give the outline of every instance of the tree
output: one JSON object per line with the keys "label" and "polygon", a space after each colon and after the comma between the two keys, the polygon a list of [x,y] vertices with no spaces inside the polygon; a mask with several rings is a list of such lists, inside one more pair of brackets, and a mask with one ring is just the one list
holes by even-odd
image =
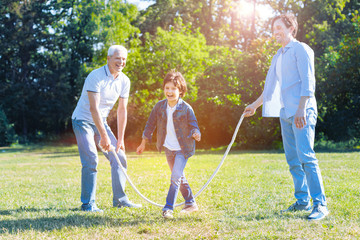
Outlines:
{"label": "tree", "polygon": [[17,137],[13,128],[13,125],[9,123],[5,114],[3,110],[0,107],[0,146],[7,146],[17,141]]}
{"label": "tree", "polygon": [[360,136],[360,115],[358,108],[360,101],[360,38],[360,16],[356,10],[351,19],[352,26],[349,32],[343,36],[340,43],[336,47],[329,46],[326,50],[324,55],[320,58],[320,62],[318,66],[320,79],[318,86],[321,90],[320,97],[322,100],[320,107],[322,111],[320,130],[326,133],[326,135],[330,140],[341,141],[357,138]]}
{"label": "tree", "polygon": [[[133,5],[125,4],[118,1],[111,1],[107,4],[99,0],[63,1],[55,0],[47,1],[4,1],[0,6],[1,13],[0,20],[0,53],[0,79],[0,98],[3,109],[9,121],[14,124],[14,129],[20,136],[20,143],[34,140],[54,134],[60,134],[70,128],[71,115],[81,91],[84,80],[89,71],[99,64],[99,58],[104,65],[103,53],[106,53],[108,46],[114,43],[124,43],[134,36],[134,32],[139,32],[129,23],[137,17],[137,10]],[[97,58],[93,58],[96,53]]]}
{"label": "tree", "polygon": [[[158,27],[168,31],[175,23],[175,19],[180,17],[185,25],[189,25],[192,31],[197,31],[197,29],[206,37],[207,45],[220,46],[226,46],[235,47],[241,49],[246,49],[250,42],[263,32],[256,33],[254,29],[258,29],[255,25],[255,16],[258,20],[258,16],[252,15],[248,17],[239,15],[240,1],[226,0],[204,0],[194,1],[172,0],[160,0],[143,11],[138,20],[138,24],[142,34],[147,32],[151,35],[154,35]],[[249,11],[253,11],[253,7],[245,10]],[[256,5],[256,0],[252,2]]]}
{"label": "tree", "polygon": [[42,56],[42,52],[52,40],[52,35],[49,28],[52,22],[56,22],[64,12],[56,1],[23,1],[19,2],[9,1],[3,1],[0,7],[1,12],[0,23],[0,46],[1,56],[0,63],[1,91],[0,98],[4,111],[10,122],[13,122],[15,131],[23,138],[19,140],[26,141],[29,134],[36,134],[43,123],[39,117],[39,103],[46,103],[44,99],[41,99],[41,94],[48,94],[47,86],[41,85],[41,73],[43,68],[39,62],[44,62]]}
{"label": "tree", "polygon": [[[225,145],[229,143],[238,121],[245,107],[261,95],[266,74],[273,56],[278,46],[271,41],[263,39],[257,39],[251,44],[245,53],[233,48],[221,47],[215,47],[211,49],[210,54],[211,58],[207,60],[205,72],[197,82],[199,91],[197,100],[194,104],[198,111],[198,119],[202,128],[203,134],[202,145],[215,147]],[[257,148],[276,147],[277,143],[280,139],[278,119],[262,119],[261,113],[257,113],[253,118],[245,120],[238,136],[236,143],[242,148]]]}

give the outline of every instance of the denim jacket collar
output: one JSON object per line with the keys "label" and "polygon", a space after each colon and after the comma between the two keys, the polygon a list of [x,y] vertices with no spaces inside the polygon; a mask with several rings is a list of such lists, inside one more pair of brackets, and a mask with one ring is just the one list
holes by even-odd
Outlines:
{"label": "denim jacket collar", "polygon": [[[179,97],[177,104],[176,110],[179,111],[183,108],[183,100],[180,98]],[[168,104],[168,100],[166,98],[165,101],[164,100],[162,107],[161,105],[162,111],[163,109],[166,113],[166,109]]]}

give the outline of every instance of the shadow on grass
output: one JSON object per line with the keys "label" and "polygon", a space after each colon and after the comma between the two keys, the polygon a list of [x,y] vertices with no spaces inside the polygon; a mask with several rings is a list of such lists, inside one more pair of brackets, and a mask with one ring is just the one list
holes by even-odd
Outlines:
{"label": "shadow on grass", "polygon": [[[284,151],[280,149],[281,150],[246,150],[232,149],[229,151],[229,155],[238,154],[236,155],[247,154],[275,154],[284,153]],[[226,150],[226,148],[222,149],[224,150],[196,150],[196,155],[218,155],[223,156]]]}
{"label": "shadow on grass", "polygon": [[58,153],[54,154],[50,153],[44,153],[44,156],[41,156],[41,158],[52,159],[61,158],[65,158],[65,157],[67,158],[78,157],[80,158],[78,153]]}
{"label": "shadow on grass", "polygon": [[[30,208],[18,208],[20,209],[8,210],[0,210],[0,215],[15,215],[16,213],[31,212],[38,212],[40,216],[39,217],[18,219],[0,220],[0,234],[10,234],[17,233],[28,230],[32,230],[44,232],[48,231],[59,230],[66,228],[76,227],[77,228],[93,228],[97,226],[114,227],[124,227],[131,226],[136,227],[145,224],[163,223],[167,221],[161,216],[144,216],[143,218],[135,217],[129,213],[128,217],[116,217],[110,216],[105,213],[89,213],[80,211],[79,208],[69,209],[62,209],[48,208],[44,209]],[[200,222],[204,220],[195,216],[190,217],[177,218],[169,220],[172,222]],[[50,215],[53,212],[62,212],[68,216],[50,216],[42,217],[45,215]]]}
{"label": "shadow on grass", "polygon": [[272,220],[287,219],[298,219],[307,220],[307,215],[308,217],[309,213],[296,212],[292,213],[281,213],[278,211],[272,211],[274,212],[269,212],[265,214],[261,213],[254,213],[244,214],[236,216],[237,219],[245,221],[254,221],[254,220],[258,221],[265,220],[269,220],[274,219]]}
{"label": "shadow on grass", "polygon": [[0,154],[3,153],[14,153],[19,152],[19,153],[27,151],[29,151],[29,150],[24,148],[8,147],[1,147],[0,150]]}
{"label": "shadow on grass", "polygon": [[80,211],[80,208],[66,209],[49,208],[45,208],[39,209],[41,208],[25,207],[21,207],[17,209],[5,210],[0,210],[0,215],[14,215],[19,213],[30,212],[64,212],[68,211],[75,212]]}
{"label": "shadow on grass", "polygon": [[84,215],[79,213],[67,216],[51,217],[27,218],[23,219],[11,220],[4,220],[0,222],[1,223],[0,234],[9,233],[10,234],[28,230],[45,231],[60,230],[64,228],[72,227],[91,228],[95,226],[105,226],[109,227],[120,226],[135,226],[146,222],[151,224],[151,221],[142,220],[137,218],[130,221],[128,219],[114,218],[109,217],[96,214],[92,214]]}

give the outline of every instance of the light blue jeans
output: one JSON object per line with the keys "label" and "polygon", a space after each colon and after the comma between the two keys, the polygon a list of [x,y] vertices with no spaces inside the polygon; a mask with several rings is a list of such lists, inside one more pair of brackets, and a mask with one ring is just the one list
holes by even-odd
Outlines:
{"label": "light blue jeans", "polygon": [[[100,136],[95,124],[84,120],[79,120],[73,119],[72,122],[73,130],[75,134],[78,146],[78,148],[82,165],[81,186],[81,202],[85,205],[95,205],[96,185],[97,173],[98,157],[97,146],[100,141]],[[126,178],[112,153],[107,153],[103,152],[107,159],[109,160],[111,168],[112,187],[113,193],[113,206],[118,206],[129,202],[129,201],[125,193],[125,186]],[[104,125],[113,146],[116,146],[117,140],[105,120]],[[126,156],[124,152],[121,149],[118,154],[118,158],[120,159],[122,165],[126,170],[127,166]]]}
{"label": "light blue jeans", "polygon": [[282,108],[280,113],[281,133],[282,131],[283,144],[286,158],[290,171],[292,175],[295,189],[295,197],[298,203],[304,205],[309,204],[311,195],[314,205],[320,204],[326,207],[326,200],[322,178],[317,158],[313,149],[314,146],[315,130],[317,115],[313,109],[307,109],[306,116],[307,125],[300,129],[295,126],[294,121],[294,117],[286,118],[284,108]]}
{"label": "light blue jeans", "polygon": [[168,164],[172,172],[171,177],[171,182],[170,186],[166,200],[166,205],[164,206],[163,211],[168,210],[174,210],[174,205],[180,188],[180,191],[185,200],[185,205],[190,206],[195,204],[195,199],[192,192],[184,173],[184,169],[188,160],[184,156],[184,154],[180,151],[172,151],[166,148],[164,148]]}

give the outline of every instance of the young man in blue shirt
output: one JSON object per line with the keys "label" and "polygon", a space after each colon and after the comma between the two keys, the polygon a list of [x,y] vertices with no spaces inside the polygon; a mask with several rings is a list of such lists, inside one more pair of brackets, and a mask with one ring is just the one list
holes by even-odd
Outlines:
{"label": "young man in blue shirt", "polygon": [[273,59],[267,75],[263,92],[259,98],[244,109],[245,117],[254,116],[256,109],[263,104],[262,112],[264,117],[280,117],[281,129],[284,149],[287,162],[294,181],[295,193],[296,202],[287,209],[281,212],[292,211],[311,211],[311,205],[310,200],[312,197],[313,203],[312,213],[308,216],[308,220],[319,220],[328,215],[328,212],[322,178],[317,160],[313,149],[314,145],[315,129],[317,114],[317,108],[315,96],[315,83],[314,52],[309,46],[295,39],[298,27],[297,21],[295,16],[291,14],[286,14],[275,17],[272,22],[272,27],[273,35],[278,43],[282,45]]}

